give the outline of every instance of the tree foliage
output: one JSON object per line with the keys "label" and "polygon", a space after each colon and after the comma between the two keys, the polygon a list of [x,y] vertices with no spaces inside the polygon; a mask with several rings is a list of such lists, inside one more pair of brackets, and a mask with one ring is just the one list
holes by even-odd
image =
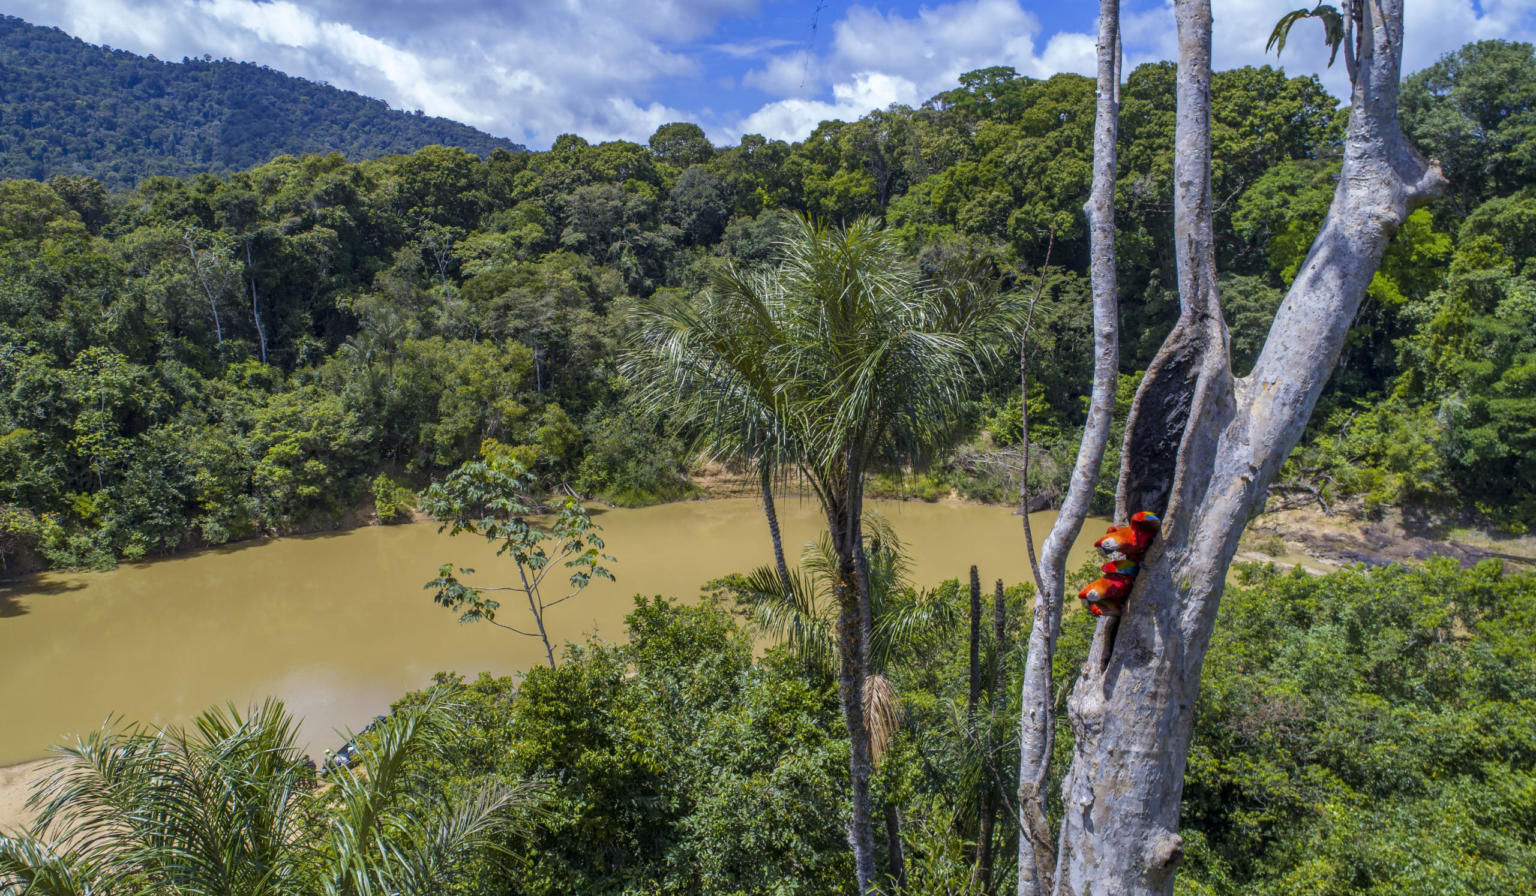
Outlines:
{"label": "tree foliage", "polygon": [[[7,556],[70,565],[166,552],[269,532],[340,524],[365,502],[380,471],[414,489],[474,458],[487,437],[516,448],[540,480],[631,505],[688,494],[687,465],[704,423],[660,420],[643,412],[617,362],[637,305],[684,304],[731,266],[750,283],[794,229],[792,211],[882,216],[903,262],[933,283],[994,283],[1002,293],[1035,276],[1053,229],[1056,239],[1030,339],[1039,391],[1030,408],[1045,453],[1065,454],[1083,420],[1091,334],[1085,299],[1086,236],[1077,214],[1087,182],[1092,85],[1074,75],[1035,80],[998,67],[975,72],[920,107],[828,124],[811,139],[792,144],[749,135],[733,146],[707,148],[689,124],[664,125],[650,145],[563,138],[548,152],[475,154],[442,146],[358,163],[333,155],[285,156],[228,175],[151,176],[116,192],[86,174],[0,182],[0,500],[38,521],[19,528]],[[1530,116],[1520,86],[1536,82],[1536,65],[1526,44],[1473,43],[1404,84],[1402,116],[1409,135],[1444,158],[1460,201],[1410,219],[1390,248],[1359,317],[1291,479],[1340,497],[1407,500],[1489,513],[1517,528],[1532,490],[1524,342],[1497,325],[1519,320],[1536,243],[1520,129]],[[1236,365],[1245,364],[1265,334],[1281,281],[1300,263],[1336,178],[1341,118],[1318,81],[1252,67],[1214,74],[1212,119],[1218,242]],[[1122,94],[1123,154],[1117,191],[1124,375],[1143,370],[1174,318],[1170,229],[1172,68],[1157,62],[1130,71]],[[1017,444],[1016,378],[1003,364],[954,401],[950,445],[896,491],[1002,499],[1017,488],[996,449]],[[1065,463],[1040,463],[1035,492],[1058,492]],[[1384,435],[1421,420],[1411,458]],[[871,470],[899,484],[902,464],[882,455]],[[1484,358],[1457,346],[1495,346]]]}

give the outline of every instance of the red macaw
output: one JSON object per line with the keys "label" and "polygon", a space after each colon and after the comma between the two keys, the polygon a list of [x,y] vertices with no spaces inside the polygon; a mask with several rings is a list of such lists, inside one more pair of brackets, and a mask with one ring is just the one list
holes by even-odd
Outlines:
{"label": "red macaw", "polygon": [[1138,564],[1128,560],[1105,562],[1100,568],[1106,575],[1089,584],[1078,594],[1089,612],[1097,616],[1102,615],[1121,616],[1121,606],[1133,588]]}
{"label": "red macaw", "polygon": [[1156,515],[1148,512],[1138,512],[1131,517],[1129,526],[1118,526],[1110,528],[1106,535],[1094,543],[1095,547],[1105,554],[1119,553],[1133,561],[1139,561],[1160,531],[1160,520]]}

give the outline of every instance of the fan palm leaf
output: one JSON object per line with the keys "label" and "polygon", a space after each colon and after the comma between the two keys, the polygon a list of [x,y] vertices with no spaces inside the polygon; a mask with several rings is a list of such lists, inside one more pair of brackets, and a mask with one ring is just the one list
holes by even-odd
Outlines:
{"label": "fan palm leaf", "polygon": [[297,725],[278,700],[269,701],[243,715],[232,706],[203,713],[188,731],[111,723],[57,751],[51,768],[28,802],[39,818],[30,831],[0,838],[0,894],[166,893],[181,896],[250,896],[320,892],[358,895],[444,892],[471,859],[500,847],[512,825],[538,798],[537,787],[494,784],[462,793],[446,804],[430,801],[411,787],[406,774],[413,764],[440,750],[453,734],[455,713],[448,694],[439,688],[423,702],[393,712],[367,738],[355,738],[363,771],[338,768],[333,789],[323,797],[312,790],[310,767],[296,744]]}

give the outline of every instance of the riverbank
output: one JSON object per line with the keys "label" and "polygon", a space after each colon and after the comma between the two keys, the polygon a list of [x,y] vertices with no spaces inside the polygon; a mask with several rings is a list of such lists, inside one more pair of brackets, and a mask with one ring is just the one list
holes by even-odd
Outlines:
{"label": "riverbank", "polygon": [[[360,527],[228,546],[123,566],[110,573],[46,574],[26,589],[0,593],[0,705],[31,708],[8,719],[10,759],[38,755],[65,732],[88,730],[113,712],[154,724],[189,717],[212,703],[283,695],[294,712],[309,718],[310,747],[329,746],[335,727],[358,727],[439,669],[510,674],[543,660],[539,644],[481,626],[462,626],[430,601],[419,586],[448,558],[491,572],[502,562],[477,541],[440,536],[432,524]],[[767,535],[752,477],[721,475],[715,481],[750,494],[599,512],[619,583],[604,582],[552,616],[554,642],[619,637],[634,593],[692,596],[707,579],[769,561]],[[1489,558],[1536,567],[1536,538],[1495,535],[1396,513],[1372,521],[1355,514],[1294,509],[1259,516],[1245,532],[1237,560],[1275,563],[1319,573],[1350,563],[1417,563],[1430,556],[1451,556],[1466,565]],[[1006,507],[947,500],[879,503],[912,552],[921,583],[963,577],[970,563],[978,563],[984,579],[1028,580],[1019,545],[1019,519]],[[0,766],[0,828],[23,823],[26,789],[40,763]],[[813,501],[791,494],[782,497],[780,512],[790,557],[824,525]],[[1045,537],[1054,515],[1041,513],[1034,521],[1037,539]],[[1089,521],[1082,540],[1090,543],[1104,523]],[[48,682],[58,693],[39,693],[34,682]],[[132,671],[103,678],[100,668]]]}
{"label": "riverbank", "polygon": [[[306,720],[306,741],[317,750],[334,744],[336,727],[360,727],[408,690],[422,688],[439,670],[510,675],[546,660],[538,638],[524,638],[488,625],[459,625],[455,614],[435,605],[423,586],[446,563],[478,570],[474,582],[495,587],[517,579],[507,560],[477,537],[449,537],[429,522],[228,545],[98,572],[50,573],[0,589],[0,705],[8,709],[0,734],[0,762],[35,758],[62,737],[94,729],[111,714],[152,725],[175,723],[230,699],[240,706],[275,695]],[[708,580],[773,563],[771,540],[756,497],[671,503],[644,508],[595,510],[616,581],[595,579],[579,598],[553,609],[547,620],[553,647],[597,637],[620,640],[636,593],[695,600]],[[882,501],[869,504],[892,523],[908,550],[915,584],[927,587],[966,576],[975,563],[985,580],[1028,581],[1019,520],[1007,507]],[[815,500],[790,495],[778,504],[782,538],[791,561],[826,527]],[[527,620],[525,602],[503,599],[509,624]],[[1048,528],[1055,516],[1041,513],[1033,521],[1038,532]],[[1082,563],[1101,524],[1085,532]]]}
{"label": "riverbank", "polygon": [[0,767],[0,833],[20,829],[31,824],[35,819],[35,815],[27,809],[25,804],[32,784],[40,781],[47,760],[34,760]]}

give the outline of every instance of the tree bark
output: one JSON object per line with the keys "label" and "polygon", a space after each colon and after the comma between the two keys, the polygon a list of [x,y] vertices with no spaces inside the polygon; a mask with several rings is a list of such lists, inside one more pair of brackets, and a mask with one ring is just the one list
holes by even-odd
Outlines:
{"label": "tree bark", "polygon": [[839,659],[838,681],[840,697],[850,744],[850,773],[852,796],[852,809],[849,827],[849,843],[854,853],[858,892],[863,896],[872,895],[876,874],[870,785],[873,768],[871,741],[864,701],[869,671],[868,647],[870,626],[866,576],[861,569],[862,539],[857,503],[859,496],[854,485],[844,482],[844,488],[827,490],[844,498],[827,507],[828,521],[838,565],[834,591],[838,606],[837,632]]}
{"label": "tree bark", "polygon": [[184,243],[194,264],[194,270],[209,302],[215,324],[217,345],[222,345],[222,327],[216,298],[203,273],[195,242],[189,229],[184,235]]}
{"label": "tree bark", "polygon": [[765,514],[770,532],[777,569],[787,593],[791,593],[792,585],[791,577],[785,558],[772,488],[772,468],[765,458],[760,458],[758,462],[760,472],[762,497],[764,504]]}
{"label": "tree bark", "polygon": [[976,722],[976,711],[981,687],[980,650],[981,615],[981,592],[978,567],[973,564],[970,568],[969,586],[970,603],[969,666],[967,712],[968,723],[974,729]]}
{"label": "tree bark", "polygon": [[998,578],[995,582],[993,609],[993,634],[995,658],[991,691],[993,700],[1001,705],[1006,669],[1006,662],[1008,650],[1006,631],[1006,601],[1004,581]]}
{"label": "tree bark", "polygon": [[[1069,706],[1075,741],[1072,767],[1065,785],[1058,894],[1169,894],[1182,852],[1177,820],[1200,675],[1228,569],[1243,527],[1298,438],[1338,358],[1346,333],[1390,237],[1410,212],[1445,189],[1437,163],[1426,163],[1403,139],[1396,118],[1402,31],[1402,0],[1372,0],[1359,6],[1360,26],[1352,52],[1356,66],[1341,174],[1328,217],[1279,310],[1252,374],[1233,379],[1215,281],[1209,165],[1210,0],[1175,0],[1180,48],[1174,201],[1181,304],[1181,319],[1147,373],[1128,422],[1120,510],[1158,509],[1146,504],[1165,501],[1162,532],[1147,555],[1122,619],[1101,622]],[[1171,470],[1151,455],[1173,444]]]}
{"label": "tree bark", "polygon": [[896,894],[904,893],[907,888],[907,877],[902,838],[901,814],[899,808],[895,803],[887,802],[884,807],[884,814],[892,881]]}
{"label": "tree bark", "polygon": [[249,240],[246,244],[247,264],[247,271],[251,281],[251,288],[253,319],[258,337],[262,363],[267,364],[267,345],[261,320],[255,275]]}
{"label": "tree bark", "polygon": [[1020,728],[1018,895],[1045,896],[1052,891],[1057,864],[1055,846],[1046,813],[1046,796],[1050,762],[1054,747],[1055,716],[1051,672],[1060,627],[1068,552],[1083,524],[1098,476],[1112,421],[1118,371],[1118,322],[1113,191],[1117,162],[1120,41],[1118,0],[1103,0],[1099,22],[1097,107],[1094,131],[1094,172],[1090,198],[1084,208],[1090,224],[1091,255],[1090,268],[1094,329],[1094,375],[1088,416],[1070,482],[1056,521],[1042,547],[1036,585],[1037,592],[1025,663]]}
{"label": "tree bark", "polygon": [[992,828],[990,814],[991,778],[986,757],[989,746],[987,737],[983,737],[977,723],[977,710],[981,689],[981,590],[978,566],[972,565],[969,571],[970,620],[967,707],[967,727],[984,759],[976,784],[977,820],[976,853],[972,873],[972,884],[984,890],[989,879],[992,862]]}

